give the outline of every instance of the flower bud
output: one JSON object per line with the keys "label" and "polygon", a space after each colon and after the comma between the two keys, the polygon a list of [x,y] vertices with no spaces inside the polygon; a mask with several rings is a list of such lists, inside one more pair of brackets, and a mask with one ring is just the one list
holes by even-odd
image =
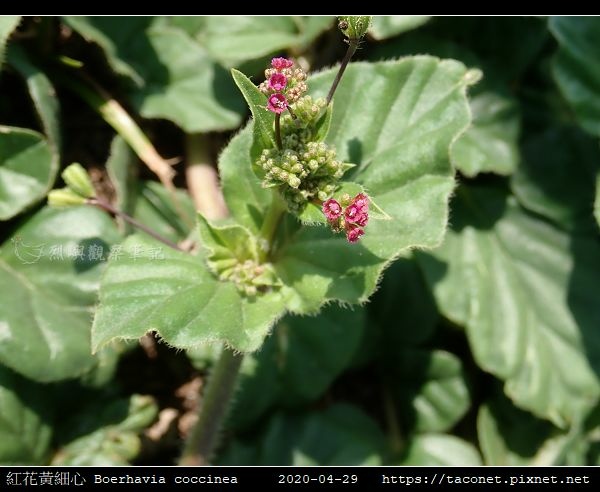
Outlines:
{"label": "flower bud", "polygon": [[290,174],[287,180],[288,184],[293,188],[297,188],[300,186],[301,182],[301,180],[296,176],[292,174]]}
{"label": "flower bud", "polygon": [[92,183],[86,170],[78,163],[73,163],[66,168],[62,173],[62,177],[69,189],[81,197],[86,198],[91,198],[95,196],[95,192]]}
{"label": "flower bud", "polygon": [[342,33],[350,39],[358,40],[364,36],[367,32],[373,16],[340,16],[338,26]]}
{"label": "flower bud", "polygon": [[48,205],[56,207],[64,207],[68,206],[81,205],[85,203],[86,199],[72,191],[70,188],[63,188],[50,191],[48,195]]}

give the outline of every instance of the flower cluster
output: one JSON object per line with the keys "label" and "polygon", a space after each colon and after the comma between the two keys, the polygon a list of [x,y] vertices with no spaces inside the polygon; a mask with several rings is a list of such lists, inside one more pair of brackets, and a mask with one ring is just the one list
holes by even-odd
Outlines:
{"label": "flower cluster", "polygon": [[301,68],[293,68],[294,61],[280,57],[272,59],[271,68],[265,70],[265,81],[259,85],[259,90],[267,96],[267,109],[275,113],[280,114],[286,110],[289,106],[297,101],[307,89],[306,80],[306,74]]}
{"label": "flower cluster", "polygon": [[272,149],[264,149],[256,164],[264,171],[263,185],[267,187],[278,186],[291,212],[300,213],[305,204],[315,199],[323,201],[333,194],[336,188],[336,184],[349,166],[337,160],[335,151],[322,142],[311,142],[305,143],[292,134],[284,139],[284,150]]}
{"label": "flower cluster", "polygon": [[333,198],[323,201],[322,210],[332,229],[336,232],[345,231],[347,239],[351,244],[357,242],[364,233],[364,228],[367,224],[369,219],[368,213],[369,205],[369,199],[367,195],[363,193],[359,193],[353,199],[348,195],[344,195],[341,200],[341,204]]}
{"label": "flower cluster", "polygon": [[280,282],[271,264],[267,263],[260,264],[253,260],[249,259],[244,261],[233,258],[215,260],[209,260],[209,265],[220,279],[233,282],[236,286],[238,290],[248,296],[254,296],[259,292],[263,292],[271,288],[278,286]]}

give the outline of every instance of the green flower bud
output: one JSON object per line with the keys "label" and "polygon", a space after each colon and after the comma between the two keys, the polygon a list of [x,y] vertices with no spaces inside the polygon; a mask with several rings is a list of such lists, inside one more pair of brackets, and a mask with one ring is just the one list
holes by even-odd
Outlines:
{"label": "green flower bud", "polygon": [[296,176],[292,174],[288,177],[287,183],[293,188],[297,188],[300,186],[301,182],[301,180]]}
{"label": "green flower bud", "polygon": [[340,16],[338,26],[342,33],[350,39],[361,39],[367,32],[373,16]]}
{"label": "green flower bud", "polygon": [[64,207],[69,206],[80,205],[85,204],[86,200],[85,198],[75,193],[69,188],[63,188],[50,191],[48,195],[48,205],[56,207]]}
{"label": "green flower bud", "polygon": [[78,163],[73,163],[64,170],[61,176],[69,188],[78,195],[84,198],[91,198],[95,196],[95,192],[92,183],[86,170]]}

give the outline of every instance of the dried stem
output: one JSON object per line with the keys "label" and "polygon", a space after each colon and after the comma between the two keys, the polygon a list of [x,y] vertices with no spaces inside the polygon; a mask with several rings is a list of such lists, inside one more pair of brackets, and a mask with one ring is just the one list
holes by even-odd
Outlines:
{"label": "dried stem", "polygon": [[220,219],[228,216],[228,210],[220,186],[217,171],[210,163],[211,158],[208,151],[209,143],[207,136],[203,134],[191,134],[186,136],[186,159],[187,163],[186,172],[186,178],[189,189],[197,210],[203,214],[207,219]]}
{"label": "dried stem", "polygon": [[[122,106],[106,91],[95,82],[79,72],[79,77],[59,76],[60,82],[78,95],[86,102],[111,126],[119,133],[151,171],[155,173],[161,182],[169,192],[173,203],[178,213],[191,228],[194,222],[185,212],[177,196],[173,180],[175,173],[169,161],[163,159],[141,129]],[[79,79],[85,79],[85,83]]]}

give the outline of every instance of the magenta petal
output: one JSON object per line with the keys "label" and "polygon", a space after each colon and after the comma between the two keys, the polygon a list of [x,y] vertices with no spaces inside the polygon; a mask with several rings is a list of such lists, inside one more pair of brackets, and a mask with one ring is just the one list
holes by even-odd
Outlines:
{"label": "magenta petal", "polygon": [[274,73],[269,79],[268,83],[270,88],[275,91],[282,91],[286,87],[287,83],[287,79],[284,74],[278,73]]}
{"label": "magenta petal", "polygon": [[353,226],[349,226],[346,231],[346,235],[348,242],[352,243],[356,243],[364,233],[364,230],[359,227]]}
{"label": "magenta petal", "polygon": [[286,68],[290,68],[294,63],[293,61],[282,57],[276,57],[278,58],[273,58],[271,63],[272,67],[276,69],[277,70],[282,70]]}
{"label": "magenta petal", "polygon": [[283,94],[277,93],[271,95],[268,99],[267,109],[273,112],[278,114],[282,113],[286,109],[288,105],[287,100]]}
{"label": "magenta petal", "polygon": [[334,199],[329,199],[323,203],[322,208],[324,214],[326,218],[330,221],[335,220],[341,216],[342,212],[342,208],[340,204]]}
{"label": "magenta petal", "polygon": [[361,210],[356,204],[352,203],[346,208],[345,212],[345,216],[348,221],[353,222],[354,222],[361,212]]}

